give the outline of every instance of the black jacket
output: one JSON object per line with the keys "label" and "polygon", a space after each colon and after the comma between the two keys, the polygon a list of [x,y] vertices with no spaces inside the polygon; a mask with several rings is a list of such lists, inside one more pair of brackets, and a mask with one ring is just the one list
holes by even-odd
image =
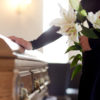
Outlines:
{"label": "black jacket", "polygon": [[[89,39],[90,46],[92,49],[92,50],[84,52],[83,55],[83,61],[82,74],[80,82],[79,91],[78,100],[100,100],[100,93],[99,95],[100,91],[99,93],[100,87],[100,33],[95,31],[96,34],[98,35],[99,39]],[[82,0],[82,2],[81,2],[84,9],[86,9],[87,12],[90,12],[91,11],[95,13],[96,12],[99,10],[100,10],[100,0]]]}
{"label": "black jacket", "polygon": [[32,45],[34,49],[37,49],[46,45],[54,41],[62,36],[62,35],[57,33],[57,31],[61,28],[54,26],[53,25],[50,29],[43,33],[35,40],[31,41]]}
{"label": "black jacket", "polygon": [[[83,67],[82,74],[80,82],[79,91],[78,100],[100,100],[99,91],[100,91],[100,39],[89,39],[90,46],[92,49],[91,51],[87,51],[83,53]],[[56,32],[61,28],[57,27],[54,26],[52,27],[47,31],[43,33],[42,32],[42,36],[41,34],[40,37],[35,40],[31,41],[33,48],[36,49],[41,47],[59,38],[60,37],[62,36]],[[91,11],[95,13],[96,12],[99,10],[100,10],[100,0],[82,0],[81,5],[82,3],[83,8],[86,9],[87,12],[90,12]],[[96,32],[95,32],[98,36],[99,37],[100,37],[100,33]]]}

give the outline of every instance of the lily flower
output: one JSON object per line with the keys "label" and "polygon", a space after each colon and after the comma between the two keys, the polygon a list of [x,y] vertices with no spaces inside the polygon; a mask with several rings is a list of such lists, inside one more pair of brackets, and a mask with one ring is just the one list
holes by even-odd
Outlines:
{"label": "lily flower", "polygon": [[93,12],[89,12],[87,18],[93,25],[94,28],[99,29],[100,29],[100,11],[99,11],[94,14]]}
{"label": "lily flower", "polygon": [[78,36],[78,32],[80,31],[79,25],[75,23],[76,19],[76,14],[73,9],[73,8],[70,7],[68,11],[67,11],[63,8],[60,6],[60,10],[61,18],[58,18],[54,20],[51,24],[52,25],[59,26],[60,27],[60,31],[59,29],[58,33],[69,36],[69,38],[73,41],[77,41]]}

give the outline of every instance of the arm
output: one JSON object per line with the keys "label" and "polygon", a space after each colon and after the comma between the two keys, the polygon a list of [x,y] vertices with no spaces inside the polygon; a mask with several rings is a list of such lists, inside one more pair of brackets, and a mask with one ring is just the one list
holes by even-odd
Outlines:
{"label": "arm", "polygon": [[57,27],[54,26],[52,27],[48,30],[45,32],[41,34],[43,35],[41,35],[35,40],[31,41],[27,41],[21,38],[19,38],[14,36],[10,36],[9,38],[21,46],[21,50],[23,53],[25,49],[31,50],[33,46],[34,49],[37,49],[47,44],[52,42],[62,36],[63,35],[57,34],[57,31],[61,28]]}
{"label": "arm", "polygon": [[35,49],[42,47],[54,41],[62,36],[62,35],[57,33],[57,31],[61,28],[53,26],[50,28],[50,29],[43,33],[41,33],[43,34],[39,36],[36,40],[30,41],[32,43],[32,47]]}

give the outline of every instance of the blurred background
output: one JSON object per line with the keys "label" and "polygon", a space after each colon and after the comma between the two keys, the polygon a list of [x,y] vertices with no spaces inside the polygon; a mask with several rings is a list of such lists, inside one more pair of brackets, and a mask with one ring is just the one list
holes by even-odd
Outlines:
{"label": "blurred background", "polygon": [[[69,7],[68,0],[0,0],[0,34],[2,34],[6,36],[10,36],[12,35],[23,38],[28,41],[36,39],[38,37],[45,31],[50,28],[50,24],[55,18],[59,18],[60,16],[60,10],[58,4],[62,5],[67,11]],[[70,69],[69,56],[70,56],[75,53],[65,54],[65,52],[69,44],[67,44],[68,38],[67,36],[63,36],[54,42],[38,50],[43,54],[44,58],[45,56],[45,61],[47,61],[49,66],[49,73],[51,81],[51,83],[48,90],[49,92],[49,98],[43,98],[49,100],[54,100],[58,98],[60,100],[77,100],[78,89],[80,76],[80,72],[79,74],[72,82],[70,79],[72,70]]]}

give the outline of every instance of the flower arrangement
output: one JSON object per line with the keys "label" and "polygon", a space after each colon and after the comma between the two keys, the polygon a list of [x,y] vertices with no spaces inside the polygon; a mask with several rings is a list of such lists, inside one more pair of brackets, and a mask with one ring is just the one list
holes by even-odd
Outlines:
{"label": "flower arrangement", "polygon": [[[77,0],[69,0],[70,4],[69,10],[67,12],[65,9],[60,6],[60,10],[61,18],[55,19],[52,24],[56,26],[59,26],[60,27],[60,31],[57,33],[63,34],[68,36],[71,41],[73,41],[73,45],[67,48],[67,49],[66,53],[72,51],[79,51],[81,52],[75,55],[70,58],[71,62],[71,68],[74,68],[71,79],[73,79],[81,69],[83,64],[78,62],[82,62],[82,50],[79,40],[79,36],[83,36],[83,35],[88,37],[89,38],[96,39],[99,37],[95,34],[95,30],[96,31],[100,32],[100,11],[99,11],[94,14],[93,12],[89,12],[87,13],[85,9],[83,9],[82,5],[81,7],[81,3]],[[91,23],[93,27],[91,28],[89,25],[89,23]]]}

